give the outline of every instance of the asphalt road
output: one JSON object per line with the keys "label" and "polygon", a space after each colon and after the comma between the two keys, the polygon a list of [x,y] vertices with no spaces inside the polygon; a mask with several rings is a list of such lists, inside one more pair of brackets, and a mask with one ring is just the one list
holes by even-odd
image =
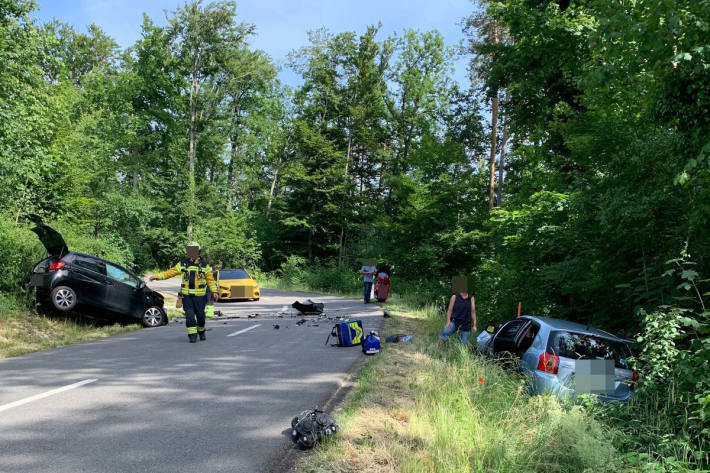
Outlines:
{"label": "asphalt road", "polygon": [[[341,348],[323,345],[335,321],[278,313],[283,306],[309,297],[325,303],[328,317],[362,318],[366,331],[380,327],[382,313],[377,306],[340,298],[262,289],[260,302],[233,302],[216,304],[229,320],[207,320],[207,341],[189,344],[183,322],[174,322],[165,327],[141,330],[114,337],[0,361],[0,472],[114,472],[260,472],[283,448],[288,439],[291,418],[301,411],[323,402],[335,391],[347,372],[362,355],[359,347]],[[178,280],[151,283],[157,290],[177,292]],[[307,323],[295,324],[304,317]]]}

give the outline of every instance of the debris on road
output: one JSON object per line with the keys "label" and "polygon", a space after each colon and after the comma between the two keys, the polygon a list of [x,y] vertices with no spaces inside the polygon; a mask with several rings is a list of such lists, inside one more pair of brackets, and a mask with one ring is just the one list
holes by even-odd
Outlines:
{"label": "debris on road", "polygon": [[322,411],[315,409],[304,411],[292,419],[291,425],[292,431],[292,440],[302,448],[309,449],[314,447],[316,443],[328,436],[333,435],[339,431],[340,427],[335,420],[328,414]]}
{"label": "debris on road", "polygon": [[315,302],[309,299],[303,303],[299,301],[295,301],[292,305],[293,308],[297,309],[300,313],[305,314],[323,314],[325,305],[322,303]]}
{"label": "debris on road", "polygon": [[275,329],[280,329],[280,325],[278,324],[274,324],[273,327]]}

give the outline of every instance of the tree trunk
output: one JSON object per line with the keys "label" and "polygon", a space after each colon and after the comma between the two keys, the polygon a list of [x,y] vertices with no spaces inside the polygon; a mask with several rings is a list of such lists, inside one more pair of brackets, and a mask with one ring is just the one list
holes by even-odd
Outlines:
{"label": "tree trunk", "polygon": [[189,139],[189,173],[188,177],[189,183],[188,219],[187,234],[189,239],[192,235],[193,231],[193,220],[196,206],[195,199],[195,170],[197,133],[196,128],[196,119],[197,113],[196,98],[199,88],[199,71],[201,55],[201,50],[198,50],[195,59],[192,77],[189,102],[190,110]]}
{"label": "tree trunk", "polygon": [[[342,216],[341,229],[339,241],[339,246],[338,267],[342,266],[344,251],[344,246],[345,223],[346,218],[345,216],[345,212],[342,212]],[[352,129],[350,129],[347,148],[345,169],[344,172],[344,181],[348,183],[348,170],[349,164],[352,154]]]}
{"label": "tree trunk", "polygon": [[232,204],[232,180],[234,164],[234,157],[230,155],[230,160],[228,166],[227,173],[228,171],[227,182],[227,188],[226,207],[226,211],[230,211]]}
{"label": "tree trunk", "polygon": [[233,204],[235,194],[233,191],[233,180],[234,166],[237,156],[239,126],[241,114],[241,102],[242,94],[238,96],[232,95],[232,100],[234,104],[233,111],[235,119],[234,124],[234,129],[230,141],[231,147],[230,160],[228,165],[227,188],[226,208],[228,212]]}
{"label": "tree trunk", "polygon": [[495,173],[497,148],[497,125],[498,105],[498,101],[497,91],[492,101],[491,132],[491,144],[489,164],[490,171],[489,186],[489,211],[493,209],[494,205],[495,191]]}
{"label": "tree trunk", "polygon": [[[498,91],[495,89],[492,101],[491,132],[491,139],[489,165],[490,169],[489,190],[489,212],[493,209],[494,205],[495,191],[495,172],[497,148],[497,123],[499,102],[498,97]],[[493,43],[498,44],[498,27],[497,22],[494,22]]]}
{"label": "tree trunk", "polygon": [[[503,129],[499,164],[498,173],[498,179],[497,198],[498,206],[502,206],[502,197],[504,177],[504,165],[505,161],[506,147],[508,136],[508,117],[504,115],[503,120]],[[507,103],[509,99],[509,93],[506,93],[506,97],[505,102]]]}
{"label": "tree trunk", "polygon": [[342,224],[341,229],[339,241],[339,246],[338,267],[342,267],[343,262],[344,258],[344,250],[345,232],[345,228]]}
{"label": "tree trunk", "polygon": [[274,170],[274,174],[271,185],[270,190],[267,206],[266,216],[268,218],[272,204],[272,201],[275,195],[275,191],[277,183],[280,162],[281,158],[280,159],[280,155],[277,159],[276,166]]}
{"label": "tree trunk", "polygon": [[231,146],[230,159],[228,165],[227,187],[226,206],[227,211],[229,211],[233,204],[235,193],[233,188],[234,170],[234,166],[237,156],[237,141],[236,130],[231,138]]}

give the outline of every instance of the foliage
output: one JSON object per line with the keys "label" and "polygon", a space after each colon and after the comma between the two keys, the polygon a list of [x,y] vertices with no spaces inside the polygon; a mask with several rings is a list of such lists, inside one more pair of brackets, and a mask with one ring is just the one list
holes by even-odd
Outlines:
{"label": "foliage", "polygon": [[12,295],[14,299],[20,299],[27,293],[26,285],[28,281],[28,276],[33,265],[41,259],[44,253],[44,249],[34,233],[24,226],[15,226],[7,215],[0,215],[0,264],[5,270],[5,275],[0,282],[0,293]]}
{"label": "foliage", "polygon": [[691,295],[683,298],[695,303],[695,307],[662,306],[652,313],[644,314],[644,330],[638,340],[644,344],[639,357],[641,403],[654,398],[669,399],[664,413],[672,420],[672,429],[677,433],[672,439],[652,440],[664,445],[668,450],[680,444],[686,446],[685,457],[698,462],[708,463],[710,458],[710,430],[709,425],[710,409],[710,311],[706,310],[705,299],[708,293],[703,293],[701,288],[707,284],[707,280],[701,280],[694,264],[688,260],[688,255],[684,253],[681,257],[667,262],[671,267],[665,272],[679,282],[678,287]]}

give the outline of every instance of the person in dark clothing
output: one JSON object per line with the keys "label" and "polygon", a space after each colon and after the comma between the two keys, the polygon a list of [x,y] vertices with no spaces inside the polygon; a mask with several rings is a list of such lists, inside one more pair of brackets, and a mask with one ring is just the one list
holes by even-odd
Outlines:
{"label": "person in dark clothing", "polygon": [[361,267],[360,274],[363,275],[364,289],[364,303],[367,304],[370,302],[374,281],[374,276],[376,272],[376,260],[372,259],[368,259],[364,261],[364,265]]}
{"label": "person in dark clothing", "polygon": [[439,337],[439,346],[441,346],[448,340],[451,335],[457,331],[459,332],[459,340],[462,345],[467,345],[471,332],[471,328],[475,333],[477,330],[477,325],[475,303],[475,298],[470,294],[466,292],[458,292],[450,297],[447,313],[447,322]]}

